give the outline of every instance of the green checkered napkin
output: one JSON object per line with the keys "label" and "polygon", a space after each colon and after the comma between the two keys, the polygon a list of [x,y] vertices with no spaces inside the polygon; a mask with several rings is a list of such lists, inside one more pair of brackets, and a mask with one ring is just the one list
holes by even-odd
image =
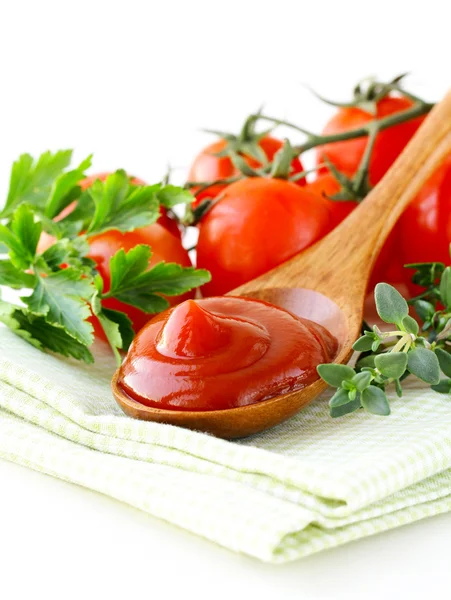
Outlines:
{"label": "green checkered napkin", "polygon": [[96,490],[123,501],[238,552],[242,552],[268,562],[285,562],[451,509],[451,399],[411,382],[404,399],[392,399],[393,415],[384,419],[360,411],[336,421],[329,418],[327,399],[318,400],[288,422],[269,431],[235,443],[166,425],[142,422],[124,416],[111,395],[109,381],[115,365],[105,347],[98,348],[96,365],[87,366],[41,353],[5,328],[0,328],[0,457]]}

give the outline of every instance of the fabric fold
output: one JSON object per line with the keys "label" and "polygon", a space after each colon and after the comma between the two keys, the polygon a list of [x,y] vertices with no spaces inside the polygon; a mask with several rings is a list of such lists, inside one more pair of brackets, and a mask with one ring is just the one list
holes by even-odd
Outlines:
{"label": "fabric fold", "polygon": [[286,423],[248,439],[232,442],[171,426],[134,420],[123,414],[112,396],[109,381],[115,366],[106,346],[98,345],[95,365],[88,366],[40,352],[5,328],[0,328],[0,456],[117,498],[231,549],[251,555],[265,561],[282,562],[451,509],[451,399],[411,382],[403,399],[392,399],[393,413],[387,419],[360,412],[338,420],[329,418],[327,397],[317,401]]}

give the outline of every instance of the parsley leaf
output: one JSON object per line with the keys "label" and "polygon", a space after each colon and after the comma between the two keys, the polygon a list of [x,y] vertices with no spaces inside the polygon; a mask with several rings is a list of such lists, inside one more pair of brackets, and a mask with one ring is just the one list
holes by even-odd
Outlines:
{"label": "parsley leaf", "polygon": [[72,150],[62,150],[54,153],[48,152],[43,153],[36,162],[29,154],[22,154],[14,164],[11,171],[9,191],[5,205],[3,209],[0,213],[0,218],[9,217],[20,204],[27,202],[35,206],[43,208],[45,204],[55,179],[60,175],[69,164],[71,160],[72,154]]}
{"label": "parsley leaf", "polygon": [[73,211],[57,222],[52,221],[52,231],[49,231],[58,238],[67,237],[73,238],[77,236],[82,230],[86,231],[90,225],[95,211],[95,205],[89,191],[84,191],[79,197]]}
{"label": "parsley leaf", "polygon": [[14,213],[11,223],[10,228],[0,224],[0,242],[3,242],[9,249],[9,255],[12,263],[19,269],[28,269],[32,263],[36,254],[36,250],[42,230],[42,225],[35,221],[34,214],[31,208],[27,205],[23,204]]}
{"label": "parsley leaf", "polygon": [[0,260],[0,285],[7,286],[13,289],[33,288],[35,284],[35,276],[16,268],[10,260]]}
{"label": "parsley leaf", "polygon": [[89,251],[89,244],[83,235],[72,240],[65,238],[56,242],[44,251],[41,256],[48,268],[52,271],[58,271],[63,264],[81,269],[79,274],[90,275],[96,264],[93,260],[86,257]]}
{"label": "parsley leaf", "polygon": [[121,347],[124,351],[128,350],[133,340],[135,334],[132,327],[132,323],[128,316],[125,313],[111,309],[103,308],[102,311],[104,316],[110,320],[118,325],[119,331],[122,341]]}
{"label": "parsley leaf", "polygon": [[179,295],[210,281],[211,277],[209,271],[202,269],[197,269],[194,267],[183,267],[176,263],[170,263],[160,262],[149,271],[142,276],[137,283],[142,286],[146,286],[147,290],[164,294],[170,296]]}
{"label": "parsley leaf", "polygon": [[169,306],[168,301],[159,294],[170,296],[182,294],[209,281],[211,276],[208,271],[189,267],[183,267],[174,263],[160,263],[149,270],[149,263],[152,253],[148,245],[138,245],[126,253],[122,248],[110,260],[111,285],[110,290],[102,297],[114,297],[123,302],[137,307],[148,313],[160,312]]}
{"label": "parsley leaf", "polygon": [[44,348],[67,357],[72,357],[78,360],[82,360],[87,363],[93,363],[94,359],[92,354],[85,344],[79,342],[69,335],[65,330],[60,327],[54,326],[47,322],[44,317],[34,316],[27,313],[26,310],[0,301],[0,322],[4,323],[18,335],[36,347],[40,349]]}
{"label": "parsley leaf", "polygon": [[157,193],[160,189],[160,184],[149,186],[136,186],[130,185],[129,179],[125,171],[120,170],[106,178],[104,182],[97,179],[89,189],[88,193],[94,202],[95,212],[87,231],[88,235],[97,234],[114,228],[123,232],[134,230],[139,227],[143,227],[155,222],[160,215],[159,204]]}
{"label": "parsley leaf", "polygon": [[194,198],[192,193],[185,189],[169,184],[162,187],[158,192],[158,199],[162,206],[168,209],[171,209],[175,206],[181,204],[191,204]]}
{"label": "parsley leaf", "polygon": [[96,292],[92,298],[91,303],[91,307],[92,311],[97,318],[114,353],[118,367],[122,363],[118,349],[128,350],[134,336],[131,319],[124,313],[102,307],[100,296],[104,283],[102,277],[98,274],[93,282],[95,282]]}
{"label": "parsley leaf", "polygon": [[[80,183],[91,163],[91,155],[70,171],[71,150],[64,150],[56,153],[46,152],[35,161],[29,154],[22,155],[13,165],[8,196],[4,209],[0,213],[0,253],[9,255],[0,259],[0,284],[16,290],[27,289],[20,306],[0,300],[0,320],[16,333],[41,350],[45,349],[90,363],[94,360],[89,348],[93,341],[93,327],[89,319],[94,315],[102,327],[116,357],[120,363],[120,350],[127,350],[134,336],[132,323],[126,314],[103,307],[103,299],[112,297],[150,313],[159,312],[170,305],[165,296],[179,295],[209,280],[209,272],[162,262],[150,270],[151,249],[146,245],[136,247],[127,254],[122,250],[113,257],[111,263],[111,289],[103,295],[104,283],[93,260],[89,257],[89,237],[113,229],[125,232],[149,225],[158,220],[162,206],[169,210],[178,204],[192,202],[192,195],[184,189],[161,183],[150,186],[133,184],[124,171],[120,170],[107,177],[105,181],[96,180],[89,189],[82,191]],[[44,252],[36,252],[43,232],[52,237],[43,241],[50,244]],[[68,205],[72,209],[64,218],[56,218]]]}
{"label": "parsley leaf", "polygon": [[92,155],[90,155],[75,169],[64,173],[55,179],[45,206],[45,215],[49,218],[54,218],[73,201],[77,199],[81,193],[81,189],[77,184],[86,177],[85,171],[91,166]]}
{"label": "parsley leaf", "polygon": [[78,269],[71,267],[46,276],[37,273],[37,281],[33,292],[30,296],[21,298],[33,315],[45,317],[47,323],[63,328],[67,333],[82,344],[89,345],[93,343],[93,327],[87,320],[90,316],[91,312],[86,300],[91,298],[95,292],[92,280],[85,278],[80,279],[80,273]]}
{"label": "parsley leaf", "polygon": [[134,333],[131,321],[126,314],[119,311],[103,308],[97,316],[115,356],[118,366],[120,366],[122,360],[118,351],[119,349],[127,351],[134,337]]}

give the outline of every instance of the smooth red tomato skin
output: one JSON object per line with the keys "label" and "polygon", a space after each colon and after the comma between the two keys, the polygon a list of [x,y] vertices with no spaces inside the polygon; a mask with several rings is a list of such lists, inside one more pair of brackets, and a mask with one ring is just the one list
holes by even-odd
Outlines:
{"label": "smooth red tomato skin", "polygon": [[[370,162],[370,182],[373,186],[378,183],[422,123],[425,117],[419,117],[380,132],[377,137]],[[322,164],[324,155],[340,170],[346,173],[354,174],[358,168],[367,143],[367,136],[356,139],[327,144],[317,149],[317,163]],[[340,108],[337,112],[329,121],[323,131],[323,135],[331,135],[358,128],[376,118],[369,113],[358,108]],[[410,99],[403,97],[385,97],[377,103],[377,118],[385,117],[409,108],[414,104]]]}
{"label": "smooth red tomato skin", "polygon": [[[446,265],[450,264],[451,222],[451,156],[430,178],[404,212],[399,220],[401,252],[403,264],[422,262],[442,262]],[[407,283],[411,294],[416,296],[422,289],[411,282],[411,277],[415,271],[405,269]]]}
{"label": "smooth red tomato skin", "polygon": [[[196,157],[190,169],[188,177],[188,181],[199,181],[206,182],[229,178],[238,175],[239,173],[228,156],[220,157],[215,155],[226,148],[226,141],[221,139],[204,148]],[[259,141],[259,145],[265,153],[269,161],[273,161],[275,154],[283,147],[283,142],[279,139],[268,136],[263,138]],[[196,206],[202,200],[206,198],[213,198],[226,188],[226,184],[219,184],[210,187],[197,195],[193,206]],[[304,169],[299,158],[295,158],[292,162],[292,174],[302,173]],[[245,156],[246,163],[252,168],[258,168],[262,164],[250,156]],[[306,183],[304,177],[296,183],[302,187]],[[196,188],[191,191],[195,192]]]}
{"label": "smooth red tomato skin", "polygon": [[322,198],[306,192],[304,188],[283,180],[260,178],[248,178],[232,184],[225,190],[222,198],[203,218],[199,227],[199,238],[197,248],[197,267],[209,269],[212,275],[212,281],[202,287],[203,295],[221,295],[268,271],[291,257],[324,236],[329,230],[329,212],[328,203]]}
{"label": "smooth red tomato skin", "polygon": [[401,228],[402,256],[407,263],[414,262],[428,262],[439,261],[449,263],[449,253],[451,216],[449,211],[451,202],[451,160],[449,160],[436,171],[405,210],[399,221]]}
{"label": "smooth red tomato skin", "polygon": [[169,232],[180,240],[182,236],[181,230],[177,223],[174,219],[169,217],[166,209],[162,206],[160,206],[160,216],[158,219],[157,223],[164,227]]}
{"label": "smooth red tomato skin", "polygon": [[[169,262],[174,262],[186,267],[192,266],[188,253],[183,247],[179,239],[166,230],[162,225],[157,223],[124,234],[114,229],[89,239],[90,251],[88,256],[96,262],[98,270],[105,283],[105,293],[110,287],[110,279],[109,260],[118,250],[123,249],[127,252],[139,244],[145,244],[150,246],[152,250],[152,256],[149,264],[149,268],[162,261]],[[139,330],[153,315],[145,313],[139,309],[123,303],[113,298],[104,300],[103,304],[108,308],[125,312],[132,321],[135,331]],[[184,300],[194,297],[194,290],[181,296],[168,297],[169,305],[174,306]]]}

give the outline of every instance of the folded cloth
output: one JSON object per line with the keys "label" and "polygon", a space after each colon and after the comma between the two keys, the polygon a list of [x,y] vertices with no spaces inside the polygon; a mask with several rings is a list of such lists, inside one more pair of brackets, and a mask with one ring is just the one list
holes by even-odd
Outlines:
{"label": "folded cloth", "polygon": [[269,431],[238,441],[230,442],[172,426],[134,420],[123,414],[112,396],[109,382],[115,367],[108,349],[101,343],[96,350],[96,364],[86,365],[41,352],[5,328],[0,328],[0,457],[101,492],[209,539],[236,552],[242,552],[268,562],[285,562],[436,514],[451,510],[451,399],[413,381],[408,384],[403,399],[391,398],[393,415],[385,418],[358,412],[336,420],[329,418],[327,396],[314,402],[295,417]]}

